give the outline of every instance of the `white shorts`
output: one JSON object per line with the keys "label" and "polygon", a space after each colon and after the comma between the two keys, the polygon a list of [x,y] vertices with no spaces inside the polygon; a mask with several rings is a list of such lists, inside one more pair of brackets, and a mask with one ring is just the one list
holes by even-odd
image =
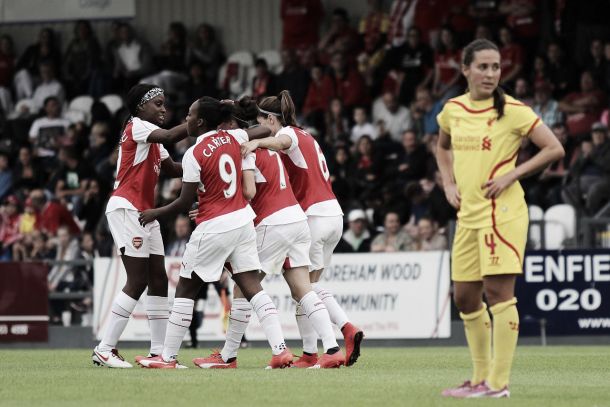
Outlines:
{"label": "white shorts", "polygon": [[198,226],[192,233],[183,255],[180,273],[180,277],[190,278],[194,271],[204,282],[212,282],[220,280],[225,262],[230,262],[233,274],[261,269],[257,251],[256,234],[252,221],[242,227],[222,233],[201,233]]}
{"label": "white shorts", "polygon": [[138,220],[139,215],[138,211],[122,208],[118,208],[106,214],[109,228],[117,248],[118,254],[133,257],[148,258],[151,254],[164,256],[164,247],[159,222],[155,221],[143,226],[141,226]]}
{"label": "white shorts", "polygon": [[311,236],[309,227],[306,221],[304,220],[298,222],[280,225],[259,225],[256,227],[258,252],[263,271],[267,274],[279,274],[283,270],[297,267],[310,266],[309,253],[311,241]]}
{"label": "white shorts", "polygon": [[343,231],[343,215],[325,217],[319,216],[308,216],[308,222],[311,233],[311,246],[309,254],[311,263],[310,271],[314,271],[329,267],[333,251],[341,239]]}

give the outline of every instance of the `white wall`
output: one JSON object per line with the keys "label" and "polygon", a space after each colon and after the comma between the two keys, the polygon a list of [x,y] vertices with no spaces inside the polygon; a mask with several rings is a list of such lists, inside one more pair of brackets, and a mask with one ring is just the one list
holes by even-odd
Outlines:
{"label": "white wall", "polygon": [[[173,21],[182,21],[192,33],[199,24],[205,22],[210,24],[216,28],[228,52],[243,49],[249,49],[256,52],[272,48],[279,48],[281,37],[280,0],[136,0],[136,17],[132,22],[138,33],[145,36],[156,50],[166,36],[169,23]],[[15,41],[18,55],[30,44],[34,43],[41,28],[49,26],[58,32],[63,51],[72,36],[73,22],[56,23],[47,24],[7,24],[0,26],[0,34],[10,34]],[[350,14],[352,25],[356,26],[360,16],[366,12],[367,6],[366,0],[323,0],[327,21],[334,7],[345,7]],[[108,40],[110,21],[97,21],[92,24],[102,45]]]}

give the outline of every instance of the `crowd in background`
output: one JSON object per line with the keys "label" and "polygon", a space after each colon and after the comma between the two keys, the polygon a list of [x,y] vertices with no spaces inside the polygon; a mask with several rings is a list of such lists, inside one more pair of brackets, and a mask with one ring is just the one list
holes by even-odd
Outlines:
{"label": "crowd in background", "polygon": [[[522,182],[529,202],[545,208],[564,202],[574,205],[581,214],[595,215],[610,199],[610,143],[608,136],[610,73],[610,7],[605,1],[576,2],[572,1],[498,0],[368,1],[369,11],[357,20],[344,9],[323,10],[320,0],[282,0],[281,5],[283,32],[280,69],[274,70],[265,58],[255,58],[254,74],[243,93],[259,98],[288,89],[293,97],[301,124],[317,138],[327,158],[333,188],[345,213],[346,227],[338,252],[385,252],[447,249],[447,226],[456,215],[445,199],[434,157],[439,128],[435,120],[445,101],[466,91],[460,68],[461,48],[475,38],[489,38],[498,44],[502,59],[501,87],[531,107],[564,143],[566,158]],[[236,67],[228,63],[217,28],[205,23],[193,29],[178,22],[170,24],[166,41],[153,47],[127,22],[113,22],[111,40],[101,45],[88,21],[78,21],[68,42],[60,45],[52,29],[45,28],[28,48],[15,51],[10,35],[0,35],[0,143],[1,259],[6,260],[68,260],[113,255],[112,241],[103,214],[114,180],[120,131],[127,114],[124,108],[114,112],[96,98],[87,117],[66,113],[69,102],[79,95],[124,95],[131,86],[141,81],[161,84],[166,92],[166,127],[182,122],[189,104],[199,96],[238,97],[228,85]],[[87,290],[92,284],[90,267],[58,265],[48,275],[51,291]],[[186,216],[163,222],[167,255],[181,256],[193,226]],[[173,200],[180,193],[180,180],[162,178],[158,188],[158,205]],[[177,162],[194,140],[186,140],[167,148]],[[518,157],[522,161],[535,154],[535,147],[525,139]],[[331,25],[322,31],[325,16]]]}

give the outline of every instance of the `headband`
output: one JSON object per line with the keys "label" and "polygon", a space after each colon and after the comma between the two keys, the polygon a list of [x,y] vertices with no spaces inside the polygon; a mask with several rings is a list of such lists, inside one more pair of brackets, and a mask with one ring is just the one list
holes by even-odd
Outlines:
{"label": "headband", "polygon": [[258,108],[261,113],[273,115],[279,117],[283,117],[283,114],[279,113],[272,112],[270,111],[264,110],[259,107],[260,108]]}
{"label": "headband", "polygon": [[140,107],[142,106],[149,101],[158,96],[164,94],[164,90],[160,87],[156,87],[151,89],[142,97],[137,106]]}

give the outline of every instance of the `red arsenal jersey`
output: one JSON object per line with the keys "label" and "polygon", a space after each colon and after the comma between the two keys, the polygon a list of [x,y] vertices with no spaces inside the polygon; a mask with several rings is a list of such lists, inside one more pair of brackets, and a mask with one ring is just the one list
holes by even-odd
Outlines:
{"label": "red arsenal jersey", "polygon": [[259,149],[254,153],[244,160],[244,170],[255,170],[256,193],[251,202],[252,207],[256,214],[255,225],[262,224],[270,225],[285,224],[306,220],[305,215],[294,195],[288,174],[279,154],[273,150]]}
{"label": "red arsenal jersey", "polygon": [[288,126],[279,130],[275,137],[283,134],[289,136],[292,141],[291,146],[283,152],[282,158],[290,178],[295,197],[307,215],[326,216],[342,215],[342,212],[334,194],[329,180],[330,175],[325,158],[316,140],[308,132],[296,127]]}
{"label": "red arsenal jersey", "polygon": [[126,125],[120,141],[116,177],[113,194],[108,203],[107,212],[119,208],[135,209],[140,211],[154,208],[154,192],[160,172],[161,161],[169,157],[168,153],[160,143],[147,143],[148,135],[160,127],[135,117]]}
{"label": "red arsenal jersey", "polygon": [[186,152],[183,159],[183,182],[199,182],[198,193],[198,214],[195,222],[208,233],[219,233],[232,230],[251,222],[254,217],[253,211],[243,196],[242,187],[242,160],[239,146],[249,138],[244,130],[221,130],[208,132],[198,137],[197,143]]}

